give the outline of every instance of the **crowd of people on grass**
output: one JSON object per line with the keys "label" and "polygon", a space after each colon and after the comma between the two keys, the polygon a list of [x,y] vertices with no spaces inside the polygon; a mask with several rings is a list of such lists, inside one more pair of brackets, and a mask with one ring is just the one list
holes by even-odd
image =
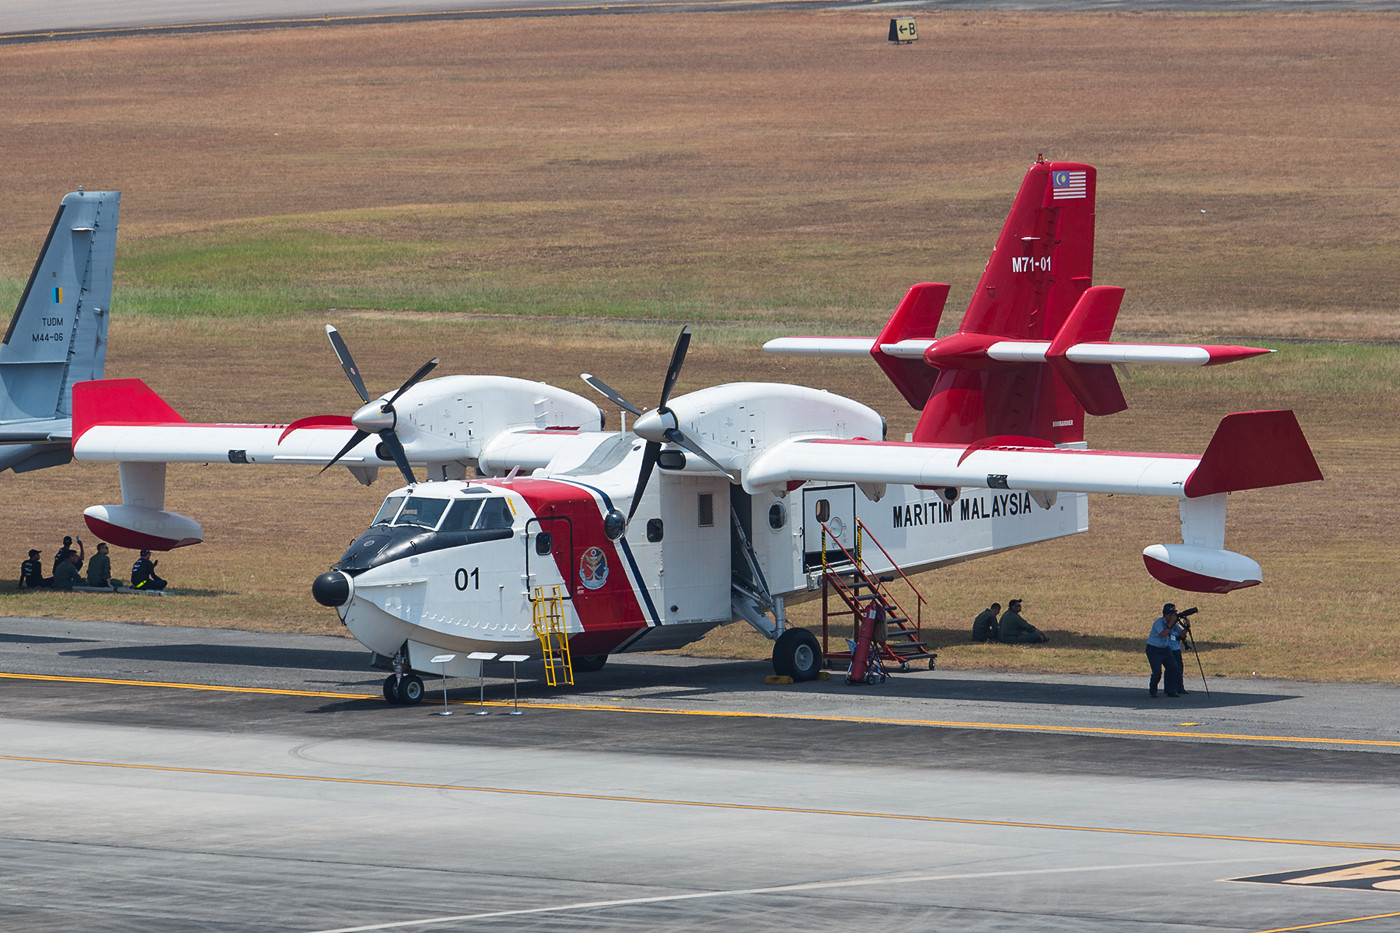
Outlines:
{"label": "crowd of people on grass", "polygon": [[[64,536],[62,544],[53,557],[51,576],[45,576],[41,552],[31,548],[21,566],[19,588],[29,587],[72,591],[76,586],[117,590],[123,587],[139,590],[164,590],[169,582],[157,575],[155,568],[159,561],[151,559],[149,550],[140,550],[138,558],[133,564],[129,582],[112,577],[112,566],[108,543],[98,542],[95,554],[88,561],[81,537]],[[87,566],[85,575],[83,570],[85,561]]]}

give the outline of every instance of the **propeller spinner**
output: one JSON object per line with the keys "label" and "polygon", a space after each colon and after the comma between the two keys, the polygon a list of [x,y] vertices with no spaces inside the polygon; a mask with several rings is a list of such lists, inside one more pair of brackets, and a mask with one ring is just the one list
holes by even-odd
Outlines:
{"label": "propeller spinner", "polygon": [[638,480],[627,517],[629,524],[638,507],[653,470],[659,458],[663,443],[671,443],[697,455],[725,474],[733,482],[738,482],[736,477],[697,443],[680,430],[678,420],[668,403],[687,353],[691,335],[690,326],[684,326],[677,340],[663,384],[660,400],[656,408],[645,413],[597,377],[584,372],[582,379],[591,387],[620,407],[634,415],[633,432],[646,441]]}
{"label": "propeller spinner", "polygon": [[372,433],[378,434],[407,482],[412,484],[417,482],[409,465],[404,448],[396,433],[397,413],[394,404],[406,391],[421,380],[439,364],[439,358],[433,358],[422,366],[386,400],[371,400],[359,371],[343,339],[333,325],[326,325],[327,335],[338,358],[352,385],[364,404],[350,418],[357,431],[344,446],[320,472],[324,472],[339,461],[347,453]]}

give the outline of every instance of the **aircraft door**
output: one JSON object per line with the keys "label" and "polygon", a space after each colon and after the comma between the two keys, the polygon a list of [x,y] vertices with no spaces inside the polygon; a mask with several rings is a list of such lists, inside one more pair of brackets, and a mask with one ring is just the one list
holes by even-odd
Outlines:
{"label": "aircraft door", "polygon": [[[572,521],[568,516],[557,515],[530,518],[526,524],[526,561],[527,589],[532,600],[535,586],[544,586],[547,591],[560,582],[560,568],[573,567],[575,559]],[[570,599],[570,589],[567,578],[562,581],[562,592],[565,599]]]}
{"label": "aircraft door", "polygon": [[826,532],[826,559],[828,564],[850,563],[842,551],[842,546],[852,555],[858,557],[857,546],[855,492],[855,485],[844,485],[812,488],[803,486],[803,535],[804,569],[811,570],[822,567],[823,524]]}

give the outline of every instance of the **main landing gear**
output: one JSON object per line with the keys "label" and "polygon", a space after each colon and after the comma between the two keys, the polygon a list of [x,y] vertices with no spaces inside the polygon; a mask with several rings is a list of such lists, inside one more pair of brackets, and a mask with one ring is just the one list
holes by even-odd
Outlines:
{"label": "main landing gear", "polygon": [[400,674],[396,673],[388,675],[383,685],[383,691],[386,701],[392,704],[414,705],[420,703],[423,697],[424,687],[423,680],[413,673]]}
{"label": "main landing gear", "polygon": [[823,657],[819,642],[813,633],[803,628],[789,628],[775,642],[772,654],[773,668],[778,675],[791,677],[795,682],[809,681],[815,679],[821,670]]}

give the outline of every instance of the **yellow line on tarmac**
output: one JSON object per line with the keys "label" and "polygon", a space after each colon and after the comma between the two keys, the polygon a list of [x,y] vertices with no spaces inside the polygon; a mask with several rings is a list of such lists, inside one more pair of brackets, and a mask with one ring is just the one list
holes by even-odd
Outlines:
{"label": "yellow line on tarmac", "polygon": [[486,786],[428,783],[337,777],[322,775],[216,769],[10,755],[0,755],[0,761],[226,777],[287,780],[317,783],[443,791],[617,803],[627,803],[752,812],[784,813],[811,816],[846,817],[893,821],[1095,833],[1147,837],[1192,839],[1361,850],[1400,851],[1400,843],[1334,841],[1118,828],[1065,824],[944,817],[903,813],[748,804],[730,802],[646,797]]}
{"label": "yellow line on tarmac", "polygon": [[[1252,743],[1320,744],[1348,747],[1379,747],[1400,748],[1400,741],[1333,738],[1314,736],[1261,735],[1189,731],[1125,729],[1098,727],[850,716],[821,714],[686,709],[682,708],[621,706],[593,703],[570,703],[522,701],[520,707],[535,710],[572,711],[746,719],[767,719],[952,728],[1088,735],[1183,738],[1207,738]],[[242,693],[348,699],[372,699],[371,694],[184,683],[0,672],[0,679],[13,679]],[[486,701],[484,705],[501,708],[512,707],[510,701]],[[478,705],[478,701],[452,701],[459,705]]]}
{"label": "yellow line on tarmac", "polygon": [[1301,925],[1258,931],[1256,933],[1289,933],[1293,931],[1309,930],[1332,926],[1362,922],[1371,920],[1393,918],[1400,917],[1400,912],[1344,919],[1318,922]]}
{"label": "yellow line on tarmac", "polygon": [[701,5],[708,7],[752,6],[799,3],[829,3],[831,0],[636,0],[629,2],[604,2],[581,4],[556,4],[375,14],[354,14],[272,18],[194,23],[158,24],[111,27],[40,29],[0,35],[0,41],[24,39],[106,38],[145,34],[225,30],[238,27],[274,28],[291,26],[361,24],[385,21],[394,22],[440,18],[522,13],[556,13],[601,12],[620,9],[687,7]]}
{"label": "yellow line on tarmac", "polygon": [[316,697],[343,699],[370,699],[371,695],[320,691],[302,691],[278,688],[239,687],[235,686],[196,684],[173,682],[129,680],[124,679],[28,674],[0,672],[0,679],[30,680],[129,686],[136,686],[206,691]]}

